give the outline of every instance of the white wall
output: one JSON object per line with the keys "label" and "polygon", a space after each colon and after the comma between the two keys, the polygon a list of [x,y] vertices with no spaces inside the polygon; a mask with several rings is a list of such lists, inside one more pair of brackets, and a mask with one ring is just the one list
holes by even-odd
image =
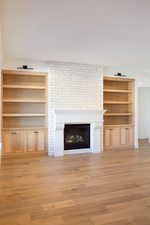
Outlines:
{"label": "white wall", "polygon": [[138,93],[138,115],[139,113],[138,121],[139,125],[138,134],[139,138],[150,138],[150,88],[148,87],[140,87]]}
{"label": "white wall", "polygon": [[150,51],[149,40],[150,32],[149,28],[150,15],[149,11],[150,5],[150,0],[139,1],[124,0],[89,0],[85,1],[77,0],[44,0],[46,1],[38,0],[1,0],[0,2],[3,2],[4,30],[4,43],[6,60],[11,61],[15,58],[26,58],[34,60],[43,60],[48,61],[53,60],[78,62],[83,63],[104,64],[108,65],[129,64],[140,67],[150,69],[149,65]]}

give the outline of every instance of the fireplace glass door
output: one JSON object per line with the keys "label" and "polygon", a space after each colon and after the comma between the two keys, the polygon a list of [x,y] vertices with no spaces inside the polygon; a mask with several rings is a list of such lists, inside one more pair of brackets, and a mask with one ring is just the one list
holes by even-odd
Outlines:
{"label": "fireplace glass door", "polygon": [[67,124],[65,125],[64,134],[64,149],[67,150],[77,149],[90,148],[90,124]]}

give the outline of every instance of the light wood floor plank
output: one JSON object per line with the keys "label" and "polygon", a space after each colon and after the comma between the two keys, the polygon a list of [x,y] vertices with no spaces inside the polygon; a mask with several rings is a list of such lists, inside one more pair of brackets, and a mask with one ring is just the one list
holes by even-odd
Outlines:
{"label": "light wood floor plank", "polygon": [[44,156],[24,159],[5,159],[1,161],[0,178],[0,225],[150,225],[150,148],[140,150],[120,151],[107,152],[100,154],[90,154],[68,155],[58,158],[48,157]]}

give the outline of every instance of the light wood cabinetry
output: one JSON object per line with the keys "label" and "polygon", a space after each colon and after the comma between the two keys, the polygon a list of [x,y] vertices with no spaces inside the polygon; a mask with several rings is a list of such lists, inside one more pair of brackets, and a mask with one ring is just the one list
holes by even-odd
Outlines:
{"label": "light wood cabinetry", "polygon": [[27,143],[26,134],[24,131],[8,130],[10,131],[3,131],[3,149],[4,153],[13,153],[26,152],[27,147]]}
{"label": "light wood cabinetry", "polygon": [[120,130],[120,142],[121,146],[133,146],[133,131],[134,131],[132,126],[130,127],[121,127]]}
{"label": "light wood cabinetry", "polygon": [[45,137],[46,135],[44,131],[42,130],[31,130],[27,132],[27,144],[28,142],[27,146],[28,144],[27,151],[30,152],[34,152],[45,151],[46,146]]}
{"label": "light wood cabinetry", "polygon": [[29,129],[17,130],[13,129],[7,130],[3,131],[3,149],[4,153],[19,153],[38,152],[42,152],[46,151],[46,130],[44,129]]}
{"label": "light wood cabinetry", "polygon": [[133,147],[133,139],[134,127],[130,126],[123,126],[121,125],[116,127],[114,126],[105,126],[104,129],[104,144],[105,150],[110,149],[120,149]]}
{"label": "light wood cabinetry", "polygon": [[104,114],[104,149],[117,149],[133,147],[134,143],[134,80],[132,79],[123,78],[109,77],[104,77],[104,108],[106,111]]}
{"label": "light wood cabinetry", "polygon": [[3,153],[18,153],[43,152],[47,151],[47,96],[47,73],[32,72],[22,71],[8,70],[4,70],[2,75],[2,103],[3,101],[2,108],[3,119],[2,121]]}

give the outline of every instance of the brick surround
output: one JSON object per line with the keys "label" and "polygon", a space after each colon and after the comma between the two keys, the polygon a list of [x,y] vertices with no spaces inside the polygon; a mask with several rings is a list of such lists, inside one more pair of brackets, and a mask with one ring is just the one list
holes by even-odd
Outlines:
{"label": "brick surround", "polygon": [[72,110],[70,111],[77,110],[83,111],[85,112],[91,110],[100,111],[102,104],[102,71],[100,67],[93,65],[82,64],[63,62],[52,62],[49,64],[48,93],[48,98],[49,106],[48,104],[49,114],[49,155],[55,155],[55,145],[56,125],[57,121],[56,120],[56,111],[59,110],[65,110],[63,111]]}

